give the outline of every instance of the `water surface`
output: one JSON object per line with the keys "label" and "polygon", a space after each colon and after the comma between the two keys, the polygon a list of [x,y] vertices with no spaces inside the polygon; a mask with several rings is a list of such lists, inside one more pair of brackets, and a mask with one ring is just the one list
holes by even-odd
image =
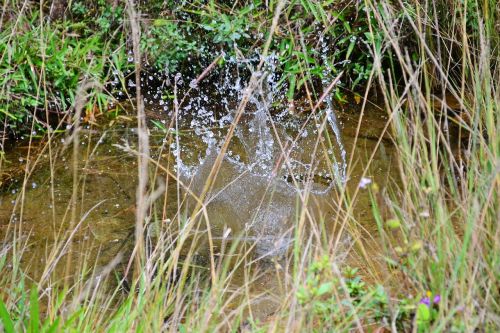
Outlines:
{"label": "water surface", "polygon": [[[225,154],[215,180],[209,190],[205,192],[205,185],[235,116],[241,89],[237,84],[225,87],[228,97],[212,104],[202,89],[196,90],[176,109],[164,102],[146,103],[150,129],[151,155],[154,162],[151,166],[151,184],[164,183],[167,192],[154,204],[151,225],[161,229],[170,224],[180,226],[191,216],[197,204],[196,198],[203,195],[207,215],[198,221],[206,230],[208,226],[215,243],[215,252],[221,251],[222,241],[236,241],[251,246],[258,276],[250,288],[261,297],[256,300],[255,310],[262,319],[274,311],[284,290],[275,266],[269,264],[285,257],[292,244],[295,226],[300,214],[298,203],[306,200],[310,220],[319,222],[327,238],[336,238],[344,244],[342,252],[336,254],[338,262],[366,269],[367,278],[373,280],[384,278],[384,272],[373,268],[381,267],[380,246],[377,242],[377,227],[372,217],[368,192],[359,185],[373,181],[382,188],[395,179],[394,149],[384,128],[387,122],[384,111],[373,105],[366,109],[358,132],[360,117],[359,107],[354,105],[334,108],[328,100],[313,116],[307,111],[299,112],[276,106],[273,81],[266,76],[257,92],[253,94]],[[47,264],[61,251],[53,251],[56,245],[61,246],[70,234],[72,239],[72,263],[75,271],[83,264],[105,266],[121,251],[129,255],[133,244],[137,158],[133,153],[137,140],[136,124],[132,115],[113,120],[114,125],[99,127],[85,125],[81,132],[77,160],[73,160],[73,148],[65,135],[57,136],[50,142],[21,143],[6,155],[7,162],[2,163],[2,193],[0,197],[0,236],[4,248],[11,247],[13,238],[25,240],[21,264],[34,281],[47,276]],[[352,221],[359,233],[352,235],[344,231],[339,237],[338,195],[345,190],[351,195],[359,191],[352,213]],[[200,237],[197,254],[202,258],[208,256],[208,240]],[[76,220],[72,222],[72,203],[75,170],[77,175]],[[237,271],[232,281],[236,289],[246,278]],[[62,279],[64,272],[62,263],[52,268]],[[354,250],[361,243],[368,253],[361,255]],[[116,269],[123,271],[128,258]],[[77,226],[76,231],[69,230],[72,223]],[[367,172],[367,163],[374,154]]]}

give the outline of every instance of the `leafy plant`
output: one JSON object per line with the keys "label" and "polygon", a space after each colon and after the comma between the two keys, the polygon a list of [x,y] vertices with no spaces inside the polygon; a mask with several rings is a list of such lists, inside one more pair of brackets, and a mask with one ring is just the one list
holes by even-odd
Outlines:
{"label": "leafy plant", "polygon": [[[18,29],[12,22],[8,22],[7,28],[0,33],[0,75],[0,122],[7,121],[7,125],[13,133],[19,131],[23,125],[36,110],[48,109],[51,113],[56,112],[61,113],[69,109],[74,104],[74,95],[81,80],[86,79],[92,79],[104,84],[115,74],[119,73],[116,68],[123,70],[126,66],[126,59],[123,48],[114,49],[115,42],[106,41],[101,34],[90,34],[81,37],[77,32],[82,30],[81,23],[62,22],[39,25],[39,19],[36,13],[28,20],[23,19],[22,23],[30,29]],[[100,109],[105,109],[112,95],[101,92],[96,92],[89,100],[89,109],[98,104]],[[47,128],[37,117],[36,125],[41,129]]]}
{"label": "leafy plant", "polygon": [[181,65],[190,57],[194,57],[198,52],[197,43],[194,41],[190,41],[187,37],[189,29],[185,30],[181,29],[176,22],[164,19],[155,19],[151,28],[146,31],[141,41],[141,45],[142,51],[146,53],[147,58],[151,58],[155,66],[159,69],[165,69],[171,72],[178,70]]}
{"label": "leafy plant", "polygon": [[43,332],[44,333],[50,333],[57,332],[60,326],[61,319],[58,315],[53,319],[50,318],[42,319],[38,297],[39,297],[36,288],[32,288],[31,290],[28,304],[21,301],[18,305],[17,310],[9,312],[4,302],[0,299],[0,320],[6,333],[13,333],[19,331],[25,331],[31,333]]}

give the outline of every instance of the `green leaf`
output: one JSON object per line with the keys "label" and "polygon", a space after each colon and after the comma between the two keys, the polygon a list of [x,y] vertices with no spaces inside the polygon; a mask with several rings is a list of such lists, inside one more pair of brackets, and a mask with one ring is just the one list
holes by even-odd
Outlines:
{"label": "green leaf", "polygon": [[296,75],[291,75],[289,79],[289,88],[287,93],[287,97],[289,101],[292,101],[294,98],[296,83]]}
{"label": "green leaf", "polygon": [[163,26],[165,26],[169,24],[170,22],[169,20],[163,19],[156,19],[153,21],[153,25],[158,27]]}
{"label": "green leaf", "polygon": [[352,40],[349,45],[346,55],[345,59],[348,60],[355,46],[356,42],[355,40]]}
{"label": "green leaf", "polygon": [[306,287],[300,285],[296,293],[297,298],[299,301],[299,303],[303,303],[307,301],[308,297],[308,293],[309,294]]}
{"label": "green leaf", "polygon": [[155,120],[151,120],[151,121],[157,128],[165,133],[169,132],[168,131],[165,125],[160,122]]}
{"label": "green leaf", "polygon": [[398,219],[393,218],[386,221],[386,223],[387,227],[391,229],[398,229],[396,228],[400,227],[401,223]]}
{"label": "green leaf", "polygon": [[34,332],[39,332],[39,311],[38,294],[37,290],[34,286],[31,290],[30,301],[30,319],[29,332],[36,333]]}
{"label": "green leaf", "polygon": [[47,321],[47,324],[42,328],[42,332],[47,333],[53,333],[58,331],[60,320],[60,318],[59,317],[54,320],[54,322],[49,326],[48,327],[49,321]]}
{"label": "green leaf", "polygon": [[14,120],[18,120],[18,118],[14,115],[8,112],[6,109],[0,108],[0,113],[1,113],[9,117]]}
{"label": "green leaf", "polygon": [[14,326],[14,324],[11,319],[7,309],[5,305],[1,299],[0,300],[0,318],[3,324],[3,327],[6,333],[15,333]]}
{"label": "green leaf", "polygon": [[431,316],[430,317],[430,312],[429,308],[426,304],[420,303],[417,308],[417,320],[422,321],[429,321]]}
{"label": "green leaf", "polygon": [[327,282],[322,284],[321,284],[317,292],[317,296],[321,296],[330,292],[333,290],[334,286],[333,282]]}

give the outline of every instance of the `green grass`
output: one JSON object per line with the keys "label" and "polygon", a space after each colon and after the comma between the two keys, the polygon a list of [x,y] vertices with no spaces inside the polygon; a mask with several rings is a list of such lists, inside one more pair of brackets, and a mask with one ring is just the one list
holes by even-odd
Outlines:
{"label": "green grass", "polygon": [[[162,227],[151,237],[147,223],[142,236],[156,244],[135,269],[129,292],[120,284],[121,276],[114,275],[120,262],[127,262],[128,258],[117,258],[104,266],[96,266],[89,257],[73,270],[70,282],[49,268],[53,265],[64,268],[64,249],[68,236],[61,238],[51,250],[43,279],[33,280],[20,263],[30,242],[15,231],[0,250],[0,320],[5,332],[29,331],[34,332],[72,331],[76,332],[175,331],[185,332],[230,331],[282,332],[375,330],[382,327],[392,331],[445,332],[498,331],[500,327],[500,295],[499,162],[499,55],[498,7],[494,1],[454,1],[450,0],[410,2],[365,0],[368,43],[363,55],[374,60],[366,79],[365,99],[376,88],[388,116],[387,128],[397,151],[398,174],[388,188],[370,184],[372,215],[378,225],[382,269],[377,269],[363,242],[355,242],[354,250],[365,273],[336,262],[337,254],[343,251],[342,244],[325,233],[324,221],[309,214],[306,199],[298,202],[299,217],[294,226],[294,244],[284,264],[276,263],[273,272],[280,284],[273,291],[280,294],[280,303],[270,317],[262,319],[255,313],[257,297],[250,290],[261,272],[251,263],[251,245],[224,241],[216,249],[226,255],[214,257],[210,250],[206,266],[198,264],[196,243],[205,240],[204,225],[189,224],[179,213],[178,222],[186,228]],[[80,59],[79,71],[91,75],[105,67],[102,61],[95,65],[90,58],[67,53],[66,48],[89,50],[94,39],[59,41],[50,33],[61,33],[43,26],[31,33],[44,40],[61,54],[61,60],[46,59],[47,75],[30,78],[34,91],[19,93],[16,85],[2,84],[4,117],[14,114],[14,96],[41,96],[46,102],[59,90],[75,93],[78,81],[60,89],[48,70],[50,64],[54,71],[71,68],[67,61]],[[335,222],[355,240],[366,232],[354,216],[363,189],[349,190],[337,193]],[[310,17],[332,15],[320,1],[300,1]],[[16,64],[23,75],[30,77],[29,62],[39,56],[38,52],[18,62],[8,62],[7,70]],[[27,50],[30,39],[23,43],[24,34],[1,33],[4,47],[15,37]],[[152,221],[160,220],[163,205],[157,202],[151,211]],[[461,110],[439,101],[446,95],[452,95]],[[301,46],[300,36],[286,32],[284,39]],[[148,161],[157,171],[152,177],[167,172],[153,161]],[[280,15],[290,15],[293,7],[286,6]],[[307,76],[307,71],[301,66],[297,74]],[[429,296],[430,306],[420,302]],[[265,30],[270,28],[270,21],[266,20]],[[230,283],[243,276],[239,284]],[[225,34],[220,39],[237,36]]]}
{"label": "green grass", "polygon": [[[5,22],[0,35],[0,71],[2,78],[0,84],[0,120],[12,133],[25,134],[33,123],[36,130],[47,131],[54,117],[63,119],[74,103],[76,90],[83,80],[95,80],[105,85],[113,79],[113,72],[120,73],[126,68],[127,62],[123,42],[110,39],[107,34],[113,34],[113,30],[99,33],[86,31],[84,22],[50,22],[40,17],[40,13],[35,10],[26,10],[19,13],[18,19]],[[94,106],[100,110],[107,110],[109,102],[113,99],[112,91],[102,88],[94,91],[88,102],[87,112],[91,111]]]}

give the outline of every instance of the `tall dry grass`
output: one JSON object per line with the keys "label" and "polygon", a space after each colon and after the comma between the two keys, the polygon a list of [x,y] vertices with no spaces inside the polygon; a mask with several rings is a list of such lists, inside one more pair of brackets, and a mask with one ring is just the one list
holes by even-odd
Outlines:
{"label": "tall dry grass", "polygon": [[[179,208],[176,224],[158,226],[154,221],[162,219],[162,200],[149,200],[162,193],[153,189],[154,179],[163,176],[187,188],[175,173],[150,156],[141,98],[137,99],[140,139],[137,151],[127,148],[138,157],[138,180],[135,238],[135,274],[128,280],[128,293],[123,277],[113,286],[113,270],[129,259],[121,252],[105,266],[93,266],[91,258],[86,258],[74,269],[70,280],[57,277],[55,268],[65,258],[70,258],[72,238],[85,219],[72,210],[70,232],[60,236],[48,257],[42,279],[33,282],[19,263],[30,243],[15,226],[2,246],[0,265],[1,304],[0,317],[4,331],[172,331],[193,332],[216,331],[413,331],[495,331],[500,327],[499,304],[500,241],[498,200],[499,176],[499,101],[498,33],[495,23],[494,2],[423,1],[415,2],[365,0],[373,15],[371,53],[375,63],[369,82],[377,87],[389,119],[386,127],[397,149],[398,181],[384,189],[371,185],[372,214],[379,227],[380,256],[385,274],[381,277],[361,238],[366,233],[354,214],[363,188],[339,189],[334,203],[337,234],[332,237],[323,220],[311,213],[308,192],[299,197],[293,231],[293,245],[286,259],[271,261],[265,270],[253,263],[252,250],[255,245],[230,240],[225,233],[219,240],[208,234],[208,263],[198,263],[198,243],[205,242],[211,221],[207,220],[203,195],[198,198],[196,208],[189,218]],[[376,287],[361,288],[354,272],[347,272],[337,258],[345,250],[341,241],[343,233],[353,239],[352,250],[366,265]],[[428,291],[441,299],[426,319],[419,308],[419,300]],[[139,30],[133,3],[129,2],[135,59],[141,59],[137,44]],[[271,275],[276,282],[272,290],[255,291],[255,285]],[[270,40],[286,1],[280,0],[270,30]],[[216,176],[221,154],[205,185],[207,193]],[[271,302],[272,314],[258,312]],[[253,77],[247,88],[247,95],[256,87]],[[79,186],[81,177],[75,173],[73,187]],[[372,87],[367,87],[363,100],[369,100]],[[348,168],[351,173],[356,161],[353,157]],[[244,100],[238,110],[244,112]],[[17,205],[24,205],[21,195]],[[226,142],[233,136],[230,130]]]}

